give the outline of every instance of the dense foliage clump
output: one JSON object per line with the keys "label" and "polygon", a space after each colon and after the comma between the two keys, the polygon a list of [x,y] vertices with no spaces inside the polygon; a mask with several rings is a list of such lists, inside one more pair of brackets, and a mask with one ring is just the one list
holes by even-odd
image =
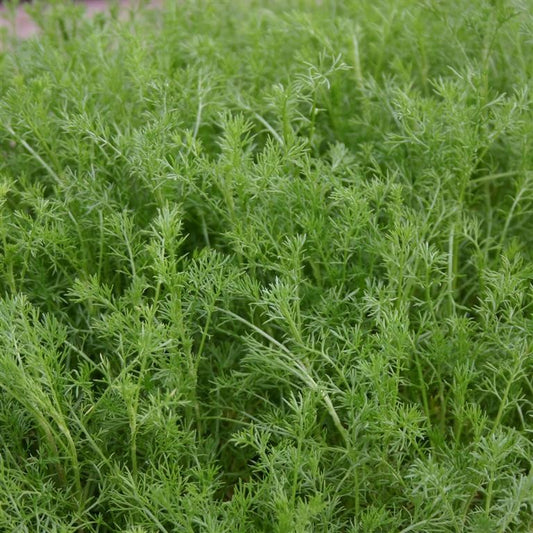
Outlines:
{"label": "dense foliage clump", "polygon": [[292,0],[190,0],[124,14],[115,9],[88,21],[79,6],[60,2],[30,7],[42,30],[38,38],[19,43],[4,35],[0,68],[0,530],[18,532],[449,532],[529,532],[533,526],[533,317],[533,107],[533,5],[530,0],[462,0],[455,2]]}

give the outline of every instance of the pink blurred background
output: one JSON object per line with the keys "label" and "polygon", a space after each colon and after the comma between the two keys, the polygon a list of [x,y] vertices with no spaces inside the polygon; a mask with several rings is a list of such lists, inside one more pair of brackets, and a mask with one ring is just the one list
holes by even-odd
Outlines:
{"label": "pink blurred background", "polygon": [[[10,33],[14,32],[18,38],[28,38],[38,33],[38,27],[32,20],[25,10],[25,4],[19,5],[16,9],[15,25],[14,26],[6,19],[7,11],[5,6],[0,3],[0,28],[5,28]],[[85,6],[87,16],[91,16],[97,13],[107,11],[110,6],[110,2],[106,0],[85,0],[82,2]],[[135,5],[135,1],[127,0],[119,0],[119,4],[125,12],[130,6]],[[149,6],[156,6],[161,4],[161,0],[149,1]]]}

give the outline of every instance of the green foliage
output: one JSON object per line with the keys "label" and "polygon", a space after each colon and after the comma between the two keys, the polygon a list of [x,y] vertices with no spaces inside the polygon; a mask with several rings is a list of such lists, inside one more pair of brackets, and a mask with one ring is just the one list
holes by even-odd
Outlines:
{"label": "green foliage", "polygon": [[61,2],[35,3],[30,10],[42,29],[40,37],[20,43],[4,35],[0,68],[0,530],[21,532],[249,532],[530,531],[533,526],[533,317],[533,114],[531,101],[533,4],[528,0],[435,2],[278,0],[190,1],[120,15],[117,9],[88,21],[81,7]]}

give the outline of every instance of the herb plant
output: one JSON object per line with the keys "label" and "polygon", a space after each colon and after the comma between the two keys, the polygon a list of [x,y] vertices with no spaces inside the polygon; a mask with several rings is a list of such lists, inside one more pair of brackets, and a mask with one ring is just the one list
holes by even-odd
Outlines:
{"label": "herb plant", "polygon": [[463,532],[527,532],[533,529],[533,284],[533,39],[533,5],[530,0],[375,1],[295,0],[189,0],[121,13],[116,5],[109,14],[87,20],[80,5],[58,2],[28,6],[41,29],[39,37],[22,42],[4,34],[0,67],[0,530],[18,532]]}

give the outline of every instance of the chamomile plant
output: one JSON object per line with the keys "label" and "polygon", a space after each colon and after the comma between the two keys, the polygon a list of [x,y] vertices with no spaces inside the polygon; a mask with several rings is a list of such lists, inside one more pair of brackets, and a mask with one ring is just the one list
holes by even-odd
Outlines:
{"label": "chamomile plant", "polygon": [[4,34],[0,58],[0,530],[23,532],[442,532],[528,532],[533,528],[533,319],[533,113],[531,103],[533,6],[529,0],[435,2],[298,0],[264,2],[200,0],[136,6],[87,19],[82,7],[60,2],[35,2],[29,9],[42,31],[25,42]]}

